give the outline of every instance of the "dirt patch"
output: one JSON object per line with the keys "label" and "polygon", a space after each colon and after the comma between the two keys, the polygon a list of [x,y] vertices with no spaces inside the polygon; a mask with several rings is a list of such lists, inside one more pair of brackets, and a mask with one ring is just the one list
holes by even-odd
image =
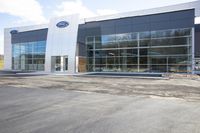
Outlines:
{"label": "dirt patch", "polygon": [[56,89],[83,91],[101,93],[105,93],[115,95],[127,95],[131,96],[140,95],[154,96],[167,97],[173,97],[186,99],[199,100],[200,98],[200,80],[186,79],[170,79],[166,80],[146,79],[122,78],[112,78],[90,77],[84,77],[64,76],[36,76],[30,77],[18,78],[12,77],[0,78],[0,87],[7,86],[21,87],[30,88]]}
{"label": "dirt patch", "polygon": [[170,73],[172,74],[165,74],[162,76],[172,79],[188,79],[199,80],[200,79],[200,75],[190,74],[174,74]]}

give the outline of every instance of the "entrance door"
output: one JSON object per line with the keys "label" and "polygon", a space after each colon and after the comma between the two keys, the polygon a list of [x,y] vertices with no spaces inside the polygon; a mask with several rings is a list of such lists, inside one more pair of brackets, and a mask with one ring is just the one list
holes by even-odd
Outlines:
{"label": "entrance door", "polygon": [[61,71],[61,56],[52,56],[51,61],[51,68],[52,72],[54,72],[59,71],[57,72]]}
{"label": "entrance door", "polygon": [[52,56],[51,61],[51,68],[52,72],[63,72],[68,70],[68,56]]}
{"label": "entrance door", "polygon": [[56,56],[56,57],[55,61],[56,59],[55,66],[55,71],[61,71],[61,57],[60,56]]}
{"label": "entrance door", "polygon": [[68,69],[68,57],[64,57],[64,69],[62,70],[67,71]]}

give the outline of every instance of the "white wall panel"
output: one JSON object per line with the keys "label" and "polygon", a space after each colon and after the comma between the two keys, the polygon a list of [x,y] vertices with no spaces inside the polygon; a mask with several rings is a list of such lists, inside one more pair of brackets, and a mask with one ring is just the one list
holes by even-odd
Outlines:
{"label": "white wall panel", "polygon": [[11,70],[12,68],[12,50],[11,37],[10,30],[9,29],[5,29],[4,32],[4,69],[7,70]]}
{"label": "white wall panel", "polygon": [[[74,73],[75,71],[75,64],[76,60],[75,56],[77,39],[78,31],[79,17],[76,13],[75,15],[72,15],[63,17],[55,18],[51,19],[50,23],[49,24],[48,34],[47,38],[46,53],[45,71],[47,72],[51,72],[51,57],[54,56],[68,56],[68,64],[69,64],[67,73]],[[61,21],[67,21],[69,24],[69,26],[62,28],[57,27],[56,24],[60,22]]]}

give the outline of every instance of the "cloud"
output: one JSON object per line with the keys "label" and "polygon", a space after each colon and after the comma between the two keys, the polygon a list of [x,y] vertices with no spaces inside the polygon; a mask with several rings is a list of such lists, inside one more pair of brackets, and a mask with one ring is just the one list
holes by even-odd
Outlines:
{"label": "cloud", "polygon": [[86,18],[93,17],[101,15],[105,15],[114,14],[118,12],[116,10],[108,9],[98,9],[95,11],[93,11],[89,9],[83,4],[81,0],[73,0],[71,1],[64,1],[60,4],[58,5],[56,10],[53,13],[54,16],[64,16],[74,14],[80,14],[80,18]]}
{"label": "cloud", "polygon": [[0,13],[5,13],[14,16],[16,16],[20,18],[20,22],[33,22],[31,23],[37,24],[46,22],[46,20],[44,16],[43,17],[43,13],[41,5],[35,0],[0,0]]}
{"label": "cloud", "polygon": [[195,18],[195,24],[200,24],[200,17],[196,17],[198,18]]}
{"label": "cloud", "polygon": [[58,5],[56,10],[53,12],[54,16],[63,16],[73,14],[80,14],[80,18],[91,17],[97,16],[96,15],[96,14],[90,10],[85,6],[83,4],[81,0],[75,0],[73,1],[64,1],[59,5]]}
{"label": "cloud", "polygon": [[[43,13],[42,6],[35,0],[0,0],[0,13],[1,13],[17,17],[19,18],[12,22],[9,22],[9,26],[9,27],[16,26],[35,24],[38,24],[47,22],[47,21],[43,15]],[[3,54],[3,29],[1,29],[0,32],[0,54]],[[4,25],[7,26],[8,26],[8,25]]]}
{"label": "cloud", "polygon": [[97,12],[98,15],[109,15],[118,13],[118,11],[110,9],[98,9]]}

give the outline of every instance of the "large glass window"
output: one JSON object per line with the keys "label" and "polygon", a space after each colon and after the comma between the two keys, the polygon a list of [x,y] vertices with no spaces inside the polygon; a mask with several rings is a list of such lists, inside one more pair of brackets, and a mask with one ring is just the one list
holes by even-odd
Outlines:
{"label": "large glass window", "polygon": [[195,71],[200,71],[200,58],[196,58],[195,61]]}
{"label": "large glass window", "polygon": [[188,47],[187,46],[185,47],[175,47],[177,48],[171,47],[166,47],[162,48],[164,47],[156,48],[150,48],[149,51],[149,55],[160,55],[161,56],[166,55],[170,55],[168,56],[173,55],[185,55],[190,54],[190,51],[188,51]]}
{"label": "large glass window", "polygon": [[158,31],[148,31],[132,33],[128,33],[107,35],[88,37],[86,38],[87,50],[87,57],[88,71],[108,71],[131,72],[186,72],[191,72],[191,58],[192,60],[191,51],[192,44],[191,33],[191,28],[184,29],[173,29]]}
{"label": "large glass window", "polygon": [[15,70],[31,70],[42,71],[44,70],[45,58],[46,45],[46,41],[39,41],[37,42],[30,42],[22,43],[12,44],[12,62],[12,68]]}

